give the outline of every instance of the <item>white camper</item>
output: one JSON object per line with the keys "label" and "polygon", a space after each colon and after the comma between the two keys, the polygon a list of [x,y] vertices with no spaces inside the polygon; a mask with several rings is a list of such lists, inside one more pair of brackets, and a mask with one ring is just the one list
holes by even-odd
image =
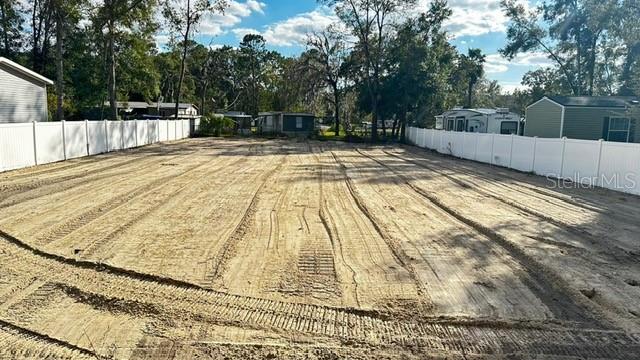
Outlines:
{"label": "white camper", "polygon": [[468,109],[456,108],[436,117],[436,129],[451,131],[505,134],[515,134],[517,135],[521,133],[521,116],[508,110],[510,109],[501,108],[495,109]]}

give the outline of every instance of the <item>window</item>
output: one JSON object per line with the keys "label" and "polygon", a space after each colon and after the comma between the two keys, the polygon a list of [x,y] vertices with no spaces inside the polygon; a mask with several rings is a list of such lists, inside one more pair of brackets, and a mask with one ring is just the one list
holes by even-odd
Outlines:
{"label": "window", "polygon": [[464,132],[465,130],[465,125],[466,119],[463,117],[457,117],[456,119],[457,125],[455,130],[459,132]]}
{"label": "window", "polygon": [[450,118],[447,121],[447,129],[445,129],[451,131],[454,130],[454,119]]}
{"label": "window", "polygon": [[302,117],[296,117],[296,129],[302,129],[303,127],[303,121]]}
{"label": "window", "polygon": [[517,134],[518,127],[518,123],[515,121],[505,121],[501,123],[501,127],[500,134],[510,135],[511,134]]}
{"label": "window", "polygon": [[613,118],[613,117],[609,119],[609,125],[607,137],[607,141],[620,142],[629,142],[629,139],[631,124],[630,120],[627,118]]}

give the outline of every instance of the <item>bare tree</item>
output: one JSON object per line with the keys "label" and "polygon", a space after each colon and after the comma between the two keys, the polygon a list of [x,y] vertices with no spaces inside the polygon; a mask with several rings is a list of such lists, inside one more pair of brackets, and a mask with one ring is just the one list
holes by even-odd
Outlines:
{"label": "bare tree", "polygon": [[165,0],[164,4],[163,13],[174,36],[178,37],[181,41],[182,53],[181,52],[180,73],[175,98],[175,118],[178,118],[179,105],[185,72],[187,53],[188,53],[189,41],[202,17],[206,13],[212,11],[218,11],[222,12],[227,5],[226,0],[216,0],[212,3],[210,0]]}
{"label": "bare tree", "polygon": [[310,69],[318,73],[319,78],[331,89],[332,100],[334,107],[335,135],[339,137],[340,129],[340,85],[344,78],[344,68],[347,50],[343,34],[330,27],[323,31],[310,35],[307,43],[311,49],[311,53]]}

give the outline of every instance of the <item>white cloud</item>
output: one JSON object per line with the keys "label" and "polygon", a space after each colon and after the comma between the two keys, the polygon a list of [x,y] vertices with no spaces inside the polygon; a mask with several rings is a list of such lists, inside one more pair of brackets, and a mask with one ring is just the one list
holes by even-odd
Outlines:
{"label": "white cloud", "polygon": [[548,58],[546,54],[541,52],[530,52],[526,53],[520,54],[510,61],[499,54],[491,54],[486,56],[485,72],[489,74],[495,74],[507,72],[512,66],[534,68],[548,67],[552,65],[552,63]]}
{"label": "white cloud", "polygon": [[243,28],[233,29],[232,32],[240,39],[245,35],[249,33],[253,33],[262,35],[268,44],[278,46],[302,46],[306,44],[308,34],[322,30],[334,23],[338,22],[338,19],[330,9],[325,7],[320,7],[312,11],[299,14],[285,20],[271,24],[265,27],[263,31],[259,31],[255,29],[249,29]]}
{"label": "white cloud", "polygon": [[[477,36],[492,33],[501,33],[505,32],[508,23],[508,19],[503,12],[500,6],[500,0],[449,0],[448,5],[452,10],[452,16],[445,22],[445,29],[455,37],[466,36]],[[418,12],[426,12],[432,0],[419,0],[417,8]],[[523,5],[528,6],[528,1],[522,0]]]}
{"label": "white cloud", "polygon": [[209,13],[204,16],[201,21],[198,28],[201,33],[206,35],[215,36],[223,34],[229,29],[241,23],[243,18],[246,18],[250,16],[254,13],[264,14],[264,10],[267,4],[254,0],[247,0],[243,2],[232,0],[227,2],[228,6],[223,13]]}

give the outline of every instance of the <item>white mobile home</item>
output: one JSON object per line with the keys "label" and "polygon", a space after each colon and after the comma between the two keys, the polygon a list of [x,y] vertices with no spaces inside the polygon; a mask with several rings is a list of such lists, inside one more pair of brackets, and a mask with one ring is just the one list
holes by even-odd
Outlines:
{"label": "white mobile home", "polygon": [[436,129],[442,130],[464,132],[492,133],[499,134],[521,134],[521,116],[508,110],[510,109],[463,109],[461,108],[448,111],[436,117]]}
{"label": "white mobile home", "polygon": [[0,123],[20,123],[36,121],[40,122],[47,121],[48,117],[47,100],[47,92],[46,85],[54,85],[54,82],[18,64],[3,57],[0,57]]}

